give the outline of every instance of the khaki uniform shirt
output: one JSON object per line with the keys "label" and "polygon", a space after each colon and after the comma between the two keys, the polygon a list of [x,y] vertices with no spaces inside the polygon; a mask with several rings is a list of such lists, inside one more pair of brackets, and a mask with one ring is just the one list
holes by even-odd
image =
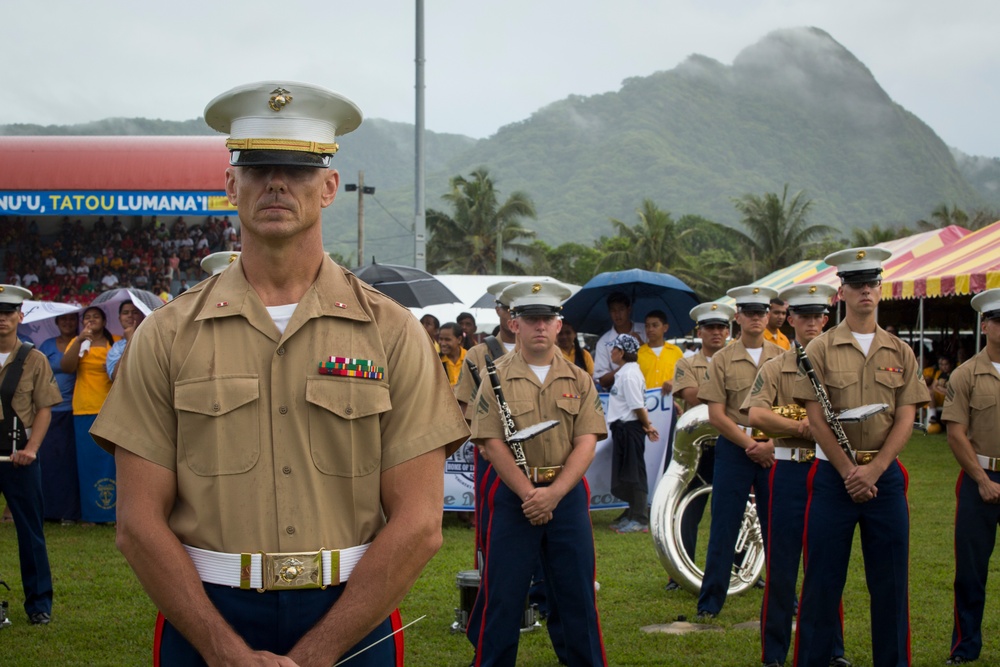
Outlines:
{"label": "khaki uniform shirt", "polygon": [[710,361],[700,349],[696,354],[679,359],[675,367],[673,386],[673,393],[679,396],[682,389],[690,388],[699,388],[707,380]]}
{"label": "khaki uniform shirt", "polygon": [[[11,403],[13,409],[24,428],[30,428],[33,424],[37,411],[43,408],[55,406],[62,402],[62,396],[47,359],[39,350],[33,349],[28,354],[25,359],[21,377],[16,387]],[[18,339],[0,371],[0,384],[5,377],[10,366],[23,343]],[[6,421],[9,416],[3,414],[0,405],[0,420]],[[19,443],[18,447],[22,449],[25,443]]]}
{"label": "khaki uniform shirt", "polygon": [[[747,415],[739,411],[754,382],[759,368],[740,339],[724,348],[715,354],[707,370],[707,381],[700,387],[698,397],[703,402],[724,403],[727,417],[741,426],[749,426],[749,421]],[[780,355],[783,351],[772,343],[764,341],[759,362],[762,367],[765,362]]]}
{"label": "khaki uniform shirt", "polygon": [[[574,438],[588,434],[596,434],[599,441],[607,436],[607,429],[604,412],[593,380],[580,368],[567,362],[560,354],[555,354],[543,385],[520,354],[515,352],[495,361],[504,395],[518,430],[548,420],[558,420],[560,424],[523,444],[527,464],[533,467],[562,466],[571,452]],[[489,379],[485,377],[475,400],[476,407],[472,422],[472,438],[477,441],[493,438],[504,439],[504,430],[497,403]]]}
{"label": "khaki uniform shirt", "polygon": [[[468,368],[468,364],[463,363],[462,369],[457,382],[454,386],[454,393],[457,400],[468,405],[472,405],[477,390],[471,373]],[[479,371],[481,382],[488,381],[485,370],[485,356],[490,353],[486,343],[479,343],[468,350],[464,360],[472,362]],[[496,338],[502,349],[507,350],[503,346],[503,342]],[[471,410],[467,412],[467,417],[471,420],[472,414]]]}
{"label": "khaki uniform shirt", "polygon": [[[796,351],[792,350],[784,353],[762,365],[749,394],[741,405],[740,412],[749,418],[749,410],[753,407],[761,407],[769,409],[773,406],[783,406],[795,404],[794,397],[794,387],[799,374]],[[813,441],[795,437],[783,437],[775,440],[775,446],[814,449],[816,445]]]}
{"label": "khaki uniform shirt", "polygon": [[948,391],[941,419],[967,426],[967,434],[977,454],[993,458],[1000,457],[1000,392],[1000,378],[985,349],[953,372],[949,380]]}
{"label": "khaki uniform shirt", "polygon": [[[447,444],[449,453],[468,436],[468,429],[422,328],[408,311],[326,259],[315,282],[303,296],[282,335],[248,282],[238,258],[227,270],[196,285],[147,317],[130,341],[111,392],[91,431],[98,443],[110,452],[118,445],[177,474],[177,498],[168,522],[183,544],[223,552],[297,552],[350,547],[370,542],[382,527],[380,472]],[[381,379],[319,374],[319,366],[332,356],[368,360],[383,371]]]}
{"label": "khaki uniform shirt", "polygon": [[[889,409],[860,423],[844,423],[843,428],[853,448],[862,451],[880,450],[894,422],[896,405],[923,405],[929,401],[928,390],[918,370],[914,354],[907,344],[877,327],[867,358],[845,321],[814,339],[806,350],[820,382],[825,386],[834,411],[880,403],[888,404]],[[817,400],[812,383],[804,374],[797,381],[793,393],[795,400],[801,404]]]}

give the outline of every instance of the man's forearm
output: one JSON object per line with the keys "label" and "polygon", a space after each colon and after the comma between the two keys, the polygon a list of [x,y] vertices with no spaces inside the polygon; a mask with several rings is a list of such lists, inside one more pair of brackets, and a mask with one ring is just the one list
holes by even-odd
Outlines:
{"label": "man's forearm", "polygon": [[379,533],[353,571],[341,596],[320,622],[303,637],[288,655],[303,667],[329,667],[373,630],[396,608],[410,590],[424,568],[442,544],[441,521],[443,502],[444,449],[430,452],[382,473],[382,500],[388,523]]}
{"label": "man's forearm", "polygon": [[172,474],[119,448],[116,453],[118,491],[117,530],[116,543],[154,604],[203,657],[209,665],[240,664],[241,657],[251,651],[224,619],[208,598],[194,564],[167,524],[168,512],[159,501],[170,482],[163,474]]}

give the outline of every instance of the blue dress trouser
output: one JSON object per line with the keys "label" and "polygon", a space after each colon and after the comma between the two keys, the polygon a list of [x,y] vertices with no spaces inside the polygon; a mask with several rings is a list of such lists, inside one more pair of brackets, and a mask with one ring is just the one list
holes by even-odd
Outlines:
{"label": "blue dress trouser", "polygon": [[835,645],[835,629],[841,625],[841,599],[846,580],[855,528],[860,526],[867,586],[870,593],[872,657],[873,667],[907,667],[911,664],[908,594],[908,556],[909,520],[906,492],[908,480],[905,468],[897,461],[890,465],[876,483],[878,495],[865,503],[855,503],[846,491],[843,480],[833,465],[826,461],[816,460],[811,468],[805,534],[804,578],[800,602],[795,645],[795,667],[827,667]]}
{"label": "blue dress trouser", "polygon": [[[995,544],[998,523],[1000,519],[1000,505],[985,503],[979,495],[978,485],[962,471],[959,475],[956,487],[957,502],[954,538],[954,549],[956,563],[954,585],[954,625],[950,655],[974,660],[979,657],[982,646],[981,628],[984,611],[989,563]],[[1000,483],[1000,472],[985,471],[993,482]]]}
{"label": "blue dress trouser", "polygon": [[[252,649],[269,651],[278,655],[286,655],[305,634],[320,620],[339,598],[346,586],[329,586],[325,590],[315,589],[260,592],[205,583],[206,594],[223,617]],[[206,667],[206,662],[169,621],[158,615],[153,650],[153,667]],[[350,667],[401,667],[403,663],[403,633],[401,632],[350,659]],[[355,646],[345,652],[343,659],[387,636],[402,626],[397,610]],[[333,666],[335,656],[330,656],[329,664]]]}
{"label": "blue dress trouser", "polygon": [[540,555],[551,595],[559,609],[566,646],[566,663],[572,667],[607,665],[601,634],[594,589],[595,562],[593,536],[589,513],[589,495],[585,482],[581,480],[556,506],[551,522],[533,527],[523,514],[521,499],[501,482],[491,485],[485,500],[488,506],[488,523],[484,528],[485,557],[481,583],[470,617],[467,637],[476,649],[475,666],[480,667],[512,667],[516,664],[521,621],[532,576]]}
{"label": "blue dress trouser", "polygon": [[17,536],[21,578],[25,597],[24,610],[29,615],[42,612],[51,614],[52,609],[53,587],[43,528],[43,502],[40,464],[37,460],[29,465],[16,467],[8,462],[0,463],[0,491],[6,499],[14,521]]}
{"label": "blue dress trouser", "polygon": [[735,549],[751,487],[754,491],[763,535],[767,535],[767,512],[763,510],[768,506],[768,469],[762,467],[750,459],[742,448],[720,435],[716,441],[711,513],[711,525],[705,570],[697,608],[699,613],[717,614],[721,611],[729,589]]}
{"label": "blue dress trouser", "polygon": [[[555,653],[560,664],[568,664],[568,656],[562,626],[561,617],[548,581],[545,576],[540,556],[536,565],[528,595],[529,603],[536,606],[538,611],[545,619],[545,626],[548,633]],[[495,471],[480,455],[476,446],[474,456],[475,514],[476,518],[475,530],[476,570],[480,569],[479,556],[486,551],[483,543],[485,536],[485,529],[489,520],[488,504],[485,499],[489,496],[491,487],[501,483]],[[479,628],[472,628],[472,619],[469,618],[466,629],[468,636],[478,636]]]}
{"label": "blue dress trouser", "polygon": [[[766,664],[774,662],[785,664],[791,643],[796,588],[803,543],[803,535],[808,493],[808,477],[812,466],[808,463],[781,460],[776,461],[769,474],[769,495],[767,529],[765,540],[767,557],[765,579],[766,583],[761,610],[761,628],[762,662]],[[832,657],[844,656],[842,624],[836,624]]]}

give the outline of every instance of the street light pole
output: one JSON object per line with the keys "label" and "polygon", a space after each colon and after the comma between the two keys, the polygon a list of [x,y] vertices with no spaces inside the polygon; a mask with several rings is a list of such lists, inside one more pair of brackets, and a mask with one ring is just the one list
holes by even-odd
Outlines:
{"label": "street light pole", "polygon": [[374,195],[375,191],[375,186],[364,186],[364,171],[359,169],[358,180],[358,184],[345,184],[345,190],[349,192],[358,191],[358,240],[357,244],[358,252],[357,265],[361,267],[364,263],[364,195]]}

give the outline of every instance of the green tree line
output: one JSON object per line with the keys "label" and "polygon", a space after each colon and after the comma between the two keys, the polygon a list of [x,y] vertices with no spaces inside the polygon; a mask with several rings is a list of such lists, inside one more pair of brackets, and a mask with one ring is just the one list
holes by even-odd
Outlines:
{"label": "green tree line", "polygon": [[537,216],[531,195],[518,190],[503,198],[487,167],[479,167],[466,176],[458,175],[450,179],[450,190],[441,197],[449,210],[428,209],[426,215],[428,230],[428,269],[433,273],[489,275],[548,275],[567,282],[582,285],[600,272],[637,268],[671,274],[686,282],[704,299],[718,299],[729,287],[750,282],[802,260],[820,259],[830,252],[846,247],[866,246],[952,225],[978,230],[1000,218],[997,212],[985,209],[967,212],[956,205],[940,204],[924,219],[915,221],[912,228],[905,225],[873,225],[867,229],[854,229],[848,237],[840,236],[834,227],[809,222],[812,203],[803,189],[791,193],[787,182],[780,192],[745,193],[731,201],[739,216],[738,227],[730,227],[692,213],[676,218],[647,197],[638,205],[635,221],[609,220],[610,232],[589,243],[571,238],[555,246],[536,238],[536,232],[525,224]]}

